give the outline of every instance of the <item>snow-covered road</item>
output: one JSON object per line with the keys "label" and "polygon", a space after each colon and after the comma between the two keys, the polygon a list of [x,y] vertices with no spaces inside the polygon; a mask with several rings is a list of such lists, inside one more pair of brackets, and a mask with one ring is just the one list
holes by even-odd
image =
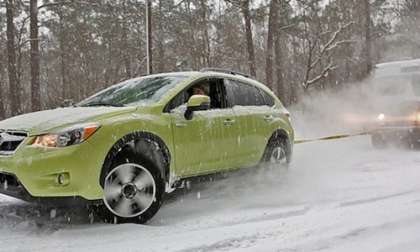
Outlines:
{"label": "snow-covered road", "polygon": [[64,215],[62,210],[48,211],[2,196],[0,200],[0,250],[11,251],[228,251],[420,251],[420,150],[374,150],[370,145],[368,137],[357,137],[348,139],[295,145],[294,162],[289,170],[254,170],[238,172],[218,181],[194,184],[188,193],[179,192],[172,196],[153,220],[147,225],[111,225],[96,223],[90,224],[83,211]]}

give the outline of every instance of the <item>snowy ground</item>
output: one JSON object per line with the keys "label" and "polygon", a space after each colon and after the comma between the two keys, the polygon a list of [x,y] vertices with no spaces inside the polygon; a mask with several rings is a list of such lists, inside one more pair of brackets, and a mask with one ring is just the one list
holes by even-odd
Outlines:
{"label": "snowy ground", "polygon": [[347,139],[297,145],[295,149],[294,162],[288,171],[278,170],[242,171],[219,181],[194,184],[189,192],[179,192],[172,196],[149,225],[108,225],[95,222],[91,224],[83,210],[76,210],[72,213],[65,213],[61,210],[50,211],[2,196],[0,200],[0,250],[13,251],[233,251],[420,251],[420,151],[394,150],[373,150],[367,137],[357,137]]}

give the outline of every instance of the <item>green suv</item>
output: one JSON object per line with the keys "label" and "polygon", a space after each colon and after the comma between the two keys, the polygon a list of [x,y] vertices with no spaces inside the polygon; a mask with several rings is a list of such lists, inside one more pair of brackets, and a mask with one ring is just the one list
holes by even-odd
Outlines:
{"label": "green suv", "polygon": [[0,193],[28,201],[77,203],[81,202],[96,205],[102,216],[114,221],[143,223],[152,218],[161,206],[163,194],[174,190],[186,178],[228,171],[243,167],[255,166],[263,162],[287,165],[291,159],[294,137],[289,114],[280,101],[265,85],[239,73],[214,69],[208,69],[198,72],[186,72],[159,74],[132,79],[110,87],[86,99],[74,106],[21,115],[0,122]]}

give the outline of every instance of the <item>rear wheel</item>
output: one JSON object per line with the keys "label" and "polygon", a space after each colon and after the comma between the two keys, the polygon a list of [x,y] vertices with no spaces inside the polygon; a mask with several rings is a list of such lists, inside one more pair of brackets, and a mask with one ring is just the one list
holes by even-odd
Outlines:
{"label": "rear wheel", "polygon": [[276,166],[287,167],[290,162],[290,155],[289,151],[287,147],[287,141],[283,138],[278,137],[278,138],[273,139],[269,142],[264,155],[262,162],[271,166]]}
{"label": "rear wheel", "polygon": [[159,209],[162,203],[162,197],[164,190],[164,182],[154,164],[148,160],[137,155],[131,154],[124,154],[115,161],[111,169],[106,175],[104,183],[104,195],[103,199],[104,205],[101,210],[102,216],[107,222],[120,223],[145,223],[153,217]]}

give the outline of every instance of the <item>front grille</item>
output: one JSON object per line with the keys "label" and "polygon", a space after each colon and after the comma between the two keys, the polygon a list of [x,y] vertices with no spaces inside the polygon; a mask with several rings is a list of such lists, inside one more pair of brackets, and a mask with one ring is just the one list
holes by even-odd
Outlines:
{"label": "front grille", "polygon": [[412,120],[406,119],[402,119],[396,118],[398,119],[391,119],[387,121],[386,121],[384,126],[389,127],[407,127],[414,126],[414,122]]}
{"label": "front grille", "polygon": [[27,137],[27,133],[23,132],[11,131],[1,131],[0,129],[0,155],[9,155],[13,154],[20,145],[25,139]]}

